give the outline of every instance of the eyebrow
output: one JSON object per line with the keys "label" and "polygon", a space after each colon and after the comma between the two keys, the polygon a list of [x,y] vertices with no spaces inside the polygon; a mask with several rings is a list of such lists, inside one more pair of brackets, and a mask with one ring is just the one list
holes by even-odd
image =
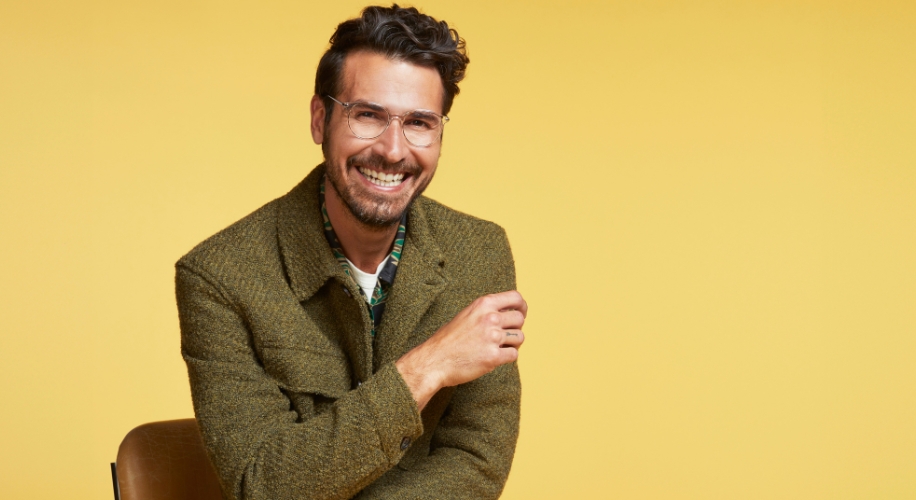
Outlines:
{"label": "eyebrow", "polygon": [[421,109],[410,111],[409,114],[423,116],[436,116],[434,117],[440,116],[439,114],[429,110]]}
{"label": "eyebrow", "polygon": [[387,109],[385,107],[379,104],[372,102],[361,100],[358,100],[350,102],[351,105],[355,105],[357,104],[366,106],[376,111],[381,111]]}
{"label": "eyebrow", "polygon": [[[357,104],[366,106],[375,111],[385,111],[390,113],[390,110],[384,106],[374,102],[362,100],[357,100],[351,101],[347,104],[355,105]],[[415,109],[407,112],[407,114],[417,114],[437,116],[444,116],[431,110],[430,109],[419,109]]]}

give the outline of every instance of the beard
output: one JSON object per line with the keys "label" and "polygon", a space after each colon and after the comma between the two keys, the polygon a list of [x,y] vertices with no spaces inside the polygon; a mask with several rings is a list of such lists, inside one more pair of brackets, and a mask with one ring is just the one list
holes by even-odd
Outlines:
{"label": "beard", "polygon": [[356,220],[370,228],[383,229],[399,223],[403,215],[413,202],[427,187],[432,177],[420,182],[423,169],[418,164],[405,162],[389,163],[378,155],[367,154],[350,156],[346,162],[346,168],[352,171],[353,175],[362,175],[354,166],[358,165],[382,172],[391,173],[405,173],[414,185],[414,190],[404,190],[400,193],[387,195],[371,191],[361,185],[357,179],[348,184],[343,178],[342,173],[335,165],[340,165],[332,158],[326,157],[325,163],[327,180]]}

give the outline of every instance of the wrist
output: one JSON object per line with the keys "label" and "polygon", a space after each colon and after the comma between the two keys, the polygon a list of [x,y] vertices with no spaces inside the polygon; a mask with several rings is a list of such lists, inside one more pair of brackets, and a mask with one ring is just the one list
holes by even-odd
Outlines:
{"label": "wrist", "polygon": [[426,404],[438,390],[442,387],[441,378],[437,371],[429,369],[428,364],[420,362],[414,351],[410,351],[395,362],[395,366],[409,389],[420,410],[424,408]]}

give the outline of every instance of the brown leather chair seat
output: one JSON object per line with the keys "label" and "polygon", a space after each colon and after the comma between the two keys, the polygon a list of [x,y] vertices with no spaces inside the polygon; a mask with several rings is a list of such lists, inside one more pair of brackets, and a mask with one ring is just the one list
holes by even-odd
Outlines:
{"label": "brown leather chair seat", "polygon": [[222,496],[218,478],[207,456],[195,418],[143,424],[128,433],[119,447],[116,464],[111,464],[116,500],[222,500]]}

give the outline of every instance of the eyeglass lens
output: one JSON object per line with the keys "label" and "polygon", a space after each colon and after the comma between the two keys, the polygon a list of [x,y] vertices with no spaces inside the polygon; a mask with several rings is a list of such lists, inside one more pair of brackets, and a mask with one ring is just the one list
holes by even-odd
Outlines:
{"label": "eyeglass lens", "polygon": [[[377,137],[385,131],[389,124],[389,113],[384,108],[356,102],[349,110],[348,121],[351,131],[358,137],[368,139]],[[434,114],[421,111],[414,111],[399,117],[395,116],[401,120],[404,134],[408,141],[417,146],[426,146],[430,145],[438,140],[441,132],[441,118]]]}

